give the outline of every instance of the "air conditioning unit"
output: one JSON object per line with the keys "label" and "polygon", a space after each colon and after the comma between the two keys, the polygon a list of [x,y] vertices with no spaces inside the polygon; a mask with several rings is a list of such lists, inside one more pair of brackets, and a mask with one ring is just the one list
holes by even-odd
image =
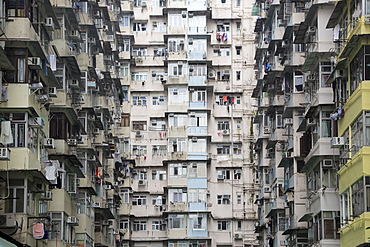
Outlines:
{"label": "air conditioning unit", "polygon": [[0,148],[0,160],[10,160],[10,149],[6,148]]}
{"label": "air conditioning unit", "polygon": [[53,195],[51,191],[47,191],[45,192],[40,194],[40,200],[52,200]]}
{"label": "air conditioning unit", "polygon": [[67,144],[70,146],[76,146],[77,144],[77,139],[67,139]]}
{"label": "air conditioning unit", "polygon": [[230,75],[230,70],[224,70],[224,73],[222,74],[226,75]]}
{"label": "air conditioning unit", "polygon": [[138,185],[142,185],[141,186],[145,185],[145,180],[139,180],[138,183]]}
{"label": "air conditioning unit", "polygon": [[15,226],[16,224],[16,219],[14,214],[8,214],[6,215],[0,215],[0,226]]}
{"label": "air conditioning unit", "polygon": [[112,189],[111,185],[104,185],[104,189],[108,190]]}
{"label": "air conditioning unit", "polygon": [[307,120],[307,126],[312,126],[316,125],[316,120],[317,119],[309,118]]}
{"label": "air conditioning unit", "polygon": [[99,202],[95,202],[93,205],[94,208],[100,208],[101,207],[101,203]]}
{"label": "air conditioning unit", "polygon": [[88,155],[87,160],[90,161],[95,161],[96,160],[96,156],[92,154],[93,155]]}
{"label": "air conditioning unit", "polygon": [[341,147],[345,145],[345,141],[344,137],[333,137],[331,140],[330,145],[331,143],[331,148],[336,148]]}
{"label": "air conditioning unit", "polygon": [[96,43],[96,39],[92,37],[90,38],[89,39],[89,43],[95,44]]}
{"label": "air conditioning unit", "polygon": [[193,38],[189,38],[188,41],[189,44],[193,44]]}
{"label": "air conditioning unit", "polygon": [[322,167],[327,168],[331,168],[333,165],[333,160],[329,159],[324,159],[322,162]]}
{"label": "air conditioning unit", "polygon": [[234,234],[234,239],[242,239],[241,234]]}
{"label": "air conditioning unit", "polygon": [[152,126],[156,126],[157,124],[157,120],[152,120],[151,123]]}
{"label": "air conditioning unit", "polygon": [[197,142],[198,141],[197,137],[192,137],[192,142]]}
{"label": "air conditioning unit", "polygon": [[226,179],[225,178],[225,175],[223,174],[218,174],[217,179],[222,180]]}
{"label": "air conditioning unit", "polygon": [[141,131],[136,131],[136,135],[135,133],[136,137],[138,137],[142,136]]}
{"label": "air conditioning unit", "polygon": [[48,90],[48,96],[51,97],[57,97],[57,88],[55,87],[49,87]]}
{"label": "air conditioning unit", "polygon": [[93,134],[98,135],[100,134],[100,132],[99,128],[94,128],[93,130]]}
{"label": "air conditioning unit", "polygon": [[264,189],[264,193],[271,193],[271,189],[269,187],[265,187]]}
{"label": "air conditioning unit", "polygon": [[44,119],[40,117],[36,117],[34,118],[30,118],[29,121],[29,126],[36,127],[43,127],[44,125]]}
{"label": "air conditioning unit", "polygon": [[53,138],[48,138],[44,140],[44,147],[52,149],[55,149],[55,139]]}
{"label": "air conditioning unit", "polygon": [[28,57],[28,66],[33,69],[42,69],[41,59],[38,57]]}
{"label": "air conditioning unit", "polygon": [[113,185],[115,186],[119,186],[121,184],[118,182],[114,182]]}
{"label": "air conditioning unit", "polygon": [[46,19],[45,17],[44,23],[45,27],[48,27],[54,29],[54,27],[53,18],[49,17],[47,17]]}
{"label": "air conditioning unit", "polygon": [[72,80],[70,80],[69,87],[72,88],[78,88],[79,87],[79,83],[78,80],[74,79]]}
{"label": "air conditioning unit", "polygon": [[103,25],[102,28],[103,31],[106,32],[108,31],[108,25]]}
{"label": "air conditioning unit", "polygon": [[80,34],[78,30],[73,30],[71,31],[70,32],[70,36],[73,37],[79,37]]}
{"label": "air conditioning unit", "polygon": [[209,74],[208,72],[208,79],[215,79],[215,73],[210,72]]}
{"label": "air conditioning unit", "polygon": [[193,12],[189,12],[188,15],[189,18],[191,18],[195,15],[194,14]]}
{"label": "air conditioning unit", "polygon": [[287,240],[280,240],[280,246],[288,246],[288,244]]}
{"label": "air conditioning unit", "polygon": [[141,3],[141,7],[147,7],[147,2],[146,1],[142,1]]}
{"label": "air conditioning unit", "polygon": [[286,125],[292,125],[293,123],[293,119],[291,118],[285,118],[285,120],[284,120]]}
{"label": "air conditioning unit", "polygon": [[193,117],[195,117],[195,113],[194,112],[190,112],[189,117],[195,118]]}
{"label": "air conditioning unit", "polygon": [[88,121],[95,121],[95,115],[93,114],[88,114]]}
{"label": "air conditioning unit", "polygon": [[230,135],[230,131],[231,130],[227,129],[222,131],[222,135]]}
{"label": "air conditioning unit", "polygon": [[79,221],[77,217],[73,216],[71,216],[67,218],[67,224],[78,224]]}
{"label": "air conditioning unit", "polygon": [[264,127],[264,134],[269,134],[271,131],[270,127],[266,126],[268,127]]}
{"label": "air conditioning unit", "polygon": [[182,11],[182,17],[185,18],[186,18],[187,14],[187,11]]}
{"label": "air conditioning unit", "polygon": [[107,220],[103,220],[102,223],[102,225],[109,225],[109,221]]}

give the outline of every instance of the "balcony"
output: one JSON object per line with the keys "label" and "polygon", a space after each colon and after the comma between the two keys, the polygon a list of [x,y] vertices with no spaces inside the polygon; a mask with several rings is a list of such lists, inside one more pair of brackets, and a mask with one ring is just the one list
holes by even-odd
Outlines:
{"label": "balcony", "polygon": [[7,170],[10,168],[13,170],[36,170],[41,171],[42,169],[40,161],[35,154],[30,151],[30,149],[26,148],[10,148],[10,160],[8,161],[0,161],[0,169],[3,170]]}
{"label": "balcony", "polygon": [[188,85],[191,86],[203,86],[207,85],[207,76],[189,76],[189,80]]}
{"label": "balcony", "polygon": [[346,226],[341,229],[340,240],[341,247],[342,246],[360,246],[367,242],[370,237],[370,231],[368,230],[370,227],[370,212],[366,212],[357,217]]}
{"label": "balcony", "polygon": [[208,106],[207,105],[208,102],[204,101],[199,101],[201,102],[189,102],[189,109],[207,109]]}
{"label": "balcony", "polygon": [[8,18],[7,18],[5,30],[7,40],[11,41],[12,39],[19,40],[35,41],[36,42],[40,39],[32,26],[32,24],[28,18],[16,17],[10,17]]}
{"label": "balcony", "polygon": [[6,101],[2,103],[2,107],[11,108],[25,108],[23,109],[32,108],[37,112],[40,117],[41,113],[40,108],[41,106],[37,99],[38,99],[36,94],[31,90],[30,89],[30,85],[27,83],[9,83],[7,87],[2,87],[7,89],[8,97],[8,101]]}
{"label": "balcony", "polygon": [[208,134],[207,130],[208,130],[207,126],[188,126],[187,130],[187,134],[190,135],[206,135]]}
{"label": "balcony", "polygon": [[187,7],[188,11],[206,11],[208,7],[208,2],[204,0],[197,0],[195,1],[188,1],[188,3]]}
{"label": "balcony", "polygon": [[186,76],[168,76],[168,81],[165,83],[168,85],[175,85],[188,84],[188,77]]}
{"label": "balcony", "polygon": [[175,228],[171,229],[168,229],[167,234],[168,239],[183,239],[187,238],[187,229],[185,228]]}
{"label": "balcony", "polygon": [[204,51],[189,51],[188,54],[188,59],[191,60],[206,60],[207,56],[207,53]]}
{"label": "balcony", "polygon": [[168,58],[167,58],[169,61],[174,60],[186,60],[187,58],[187,52],[185,51],[169,51],[168,54]]}
{"label": "balcony", "polygon": [[188,210],[188,206],[186,202],[169,202],[168,205],[168,211],[171,212],[181,212],[186,211]]}
{"label": "balcony", "polygon": [[59,40],[54,40],[50,42],[51,47],[53,45],[57,47],[59,55],[62,56],[76,56],[79,54],[79,50],[76,45],[73,44],[66,40],[62,39],[57,39]]}
{"label": "balcony", "polygon": [[304,163],[305,161],[306,165],[310,165],[314,161],[317,156],[322,156],[322,157],[326,156],[329,157],[338,156],[339,154],[339,150],[337,149],[331,149],[331,147],[330,142],[332,138],[330,137],[322,137],[324,138],[319,138],[318,140],[311,149],[308,154],[304,160]]}

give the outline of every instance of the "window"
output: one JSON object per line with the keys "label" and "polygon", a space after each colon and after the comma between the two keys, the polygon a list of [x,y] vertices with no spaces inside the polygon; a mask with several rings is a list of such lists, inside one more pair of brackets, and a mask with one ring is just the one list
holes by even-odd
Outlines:
{"label": "window", "polygon": [[130,118],[129,114],[123,114],[125,113],[121,114],[121,122],[119,123],[118,124],[119,127],[129,127],[130,125]]}
{"label": "window", "polygon": [[164,221],[155,220],[155,222],[153,219],[152,224],[152,230],[155,231],[162,231],[166,230],[166,225]]}
{"label": "window", "polygon": [[129,229],[129,221],[124,219],[122,219],[119,221],[118,228],[123,230],[125,229]]}
{"label": "window", "polygon": [[189,189],[188,194],[188,203],[206,203],[207,201],[206,197],[207,195],[207,190],[205,189]]}
{"label": "window", "polygon": [[166,180],[166,171],[162,171],[152,170],[152,180],[162,180],[160,181]]}
{"label": "window", "polygon": [[128,189],[120,188],[119,191],[119,195],[121,199],[122,203],[129,203],[130,194],[130,190]]}
{"label": "window", "polygon": [[118,138],[119,142],[117,144],[117,150],[119,150],[121,154],[122,153],[130,152],[129,142],[129,138]]}
{"label": "window", "polygon": [[242,195],[238,194],[237,197],[237,204],[240,204],[238,205],[242,204]]}
{"label": "window", "polygon": [[169,152],[185,152],[187,150],[186,141],[184,138],[179,138],[177,139],[169,139]]}
{"label": "window", "polygon": [[162,96],[153,96],[152,99],[152,105],[165,105],[167,104],[166,100],[166,96],[160,95]]}
{"label": "window", "polygon": [[218,221],[218,230],[230,230],[230,221]]}
{"label": "window", "polygon": [[220,47],[218,48],[214,48],[213,51],[213,55],[216,56],[230,56],[230,47]]}
{"label": "window", "polygon": [[168,25],[169,27],[176,26],[184,26],[184,28],[187,24],[187,19],[183,17],[181,13],[168,13]]}
{"label": "window", "polygon": [[223,121],[218,121],[218,125],[217,123],[218,128],[216,129],[221,130],[228,130],[230,129],[229,122],[230,121],[226,121],[227,120]]}
{"label": "window", "polygon": [[234,180],[240,180],[241,178],[242,170],[240,169],[235,169],[234,172]]}
{"label": "window", "polygon": [[130,67],[128,63],[119,63],[119,76],[123,76],[128,77],[130,74],[130,69],[129,71]]}
{"label": "window", "polygon": [[236,223],[236,230],[242,230],[242,221],[240,220],[239,219]]}
{"label": "window", "polygon": [[217,200],[218,204],[230,204],[230,195],[217,195]]}
{"label": "window", "polygon": [[133,48],[132,55],[132,56],[136,56],[143,57],[147,56],[147,48],[145,47],[135,47],[137,48]]}
{"label": "window", "polygon": [[229,32],[230,30],[230,23],[224,23],[222,24],[218,24],[217,27],[217,32]]}
{"label": "window", "polygon": [[130,26],[130,16],[128,15],[124,15],[121,19],[120,26]]}
{"label": "window", "polygon": [[207,76],[207,65],[205,64],[189,64],[189,76]]}
{"label": "window", "polygon": [[123,49],[120,51],[129,52],[130,50],[130,39],[123,39],[122,44],[123,45],[121,49]]}
{"label": "window", "polygon": [[132,205],[147,205],[147,200],[146,196],[133,196],[132,201]]}
{"label": "window", "polygon": [[183,51],[184,49],[184,38],[169,38],[168,41],[168,51],[170,52],[174,52]]}
{"label": "window", "polygon": [[162,196],[152,196],[152,205],[163,205],[163,201]]}
{"label": "window", "polygon": [[179,214],[177,215],[169,215],[169,227],[170,229],[179,228],[185,228],[186,226],[185,215],[181,215]]}
{"label": "window", "polygon": [[163,156],[167,155],[167,146],[161,145],[153,145],[152,148],[152,155],[155,156]]}
{"label": "window", "polygon": [[303,90],[303,76],[302,72],[298,71],[295,71],[294,74],[294,81],[295,89],[294,87],[295,92],[302,92]]}
{"label": "window", "polygon": [[217,178],[220,179],[231,179],[230,170],[218,170],[217,173]]}
{"label": "window", "polygon": [[186,202],[187,200],[187,194],[185,190],[181,189],[169,189],[169,201],[172,202]]}
{"label": "window", "polygon": [[137,170],[135,171],[136,173],[134,175],[134,180],[147,180],[147,172],[144,170]]}
{"label": "window", "polygon": [[236,80],[241,80],[241,71],[236,71]]}
{"label": "window", "polygon": [[239,56],[241,55],[241,51],[242,47],[238,46],[236,48],[236,55]]}
{"label": "window", "polygon": [[192,229],[205,229],[206,227],[206,222],[207,218],[206,215],[200,214],[194,214],[196,215],[190,214],[189,217],[189,228]]}
{"label": "window", "polygon": [[146,231],[146,227],[147,223],[146,221],[134,221],[133,224],[133,231]]}
{"label": "window", "polygon": [[147,130],[147,122],[145,121],[133,121],[133,123],[132,130],[136,131],[139,130],[143,130],[143,131]]}
{"label": "window", "polygon": [[133,23],[133,29],[134,33],[136,31],[146,31],[147,29],[147,24],[145,23]]}
{"label": "window", "polygon": [[185,163],[181,164],[170,164],[170,177],[187,177],[187,164]]}
{"label": "window", "polygon": [[147,73],[145,72],[133,72],[131,75],[131,79],[134,81],[147,81]]}
{"label": "window", "polygon": [[12,199],[10,199],[4,200],[5,209],[4,213],[24,213],[26,212],[27,192],[26,188],[24,184],[26,180],[20,179],[12,179],[11,181],[10,179],[9,193],[9,197],[7,197]]}
{"label": "window", "polygon": [[332,119],[330,117],[331,112],[326,111],[322,111],[321,114],[322,119],[321,120],[321,137],[332,137]]}
{"label": "window", "polygon": [[147,97],[145,96],[133,96],[132,99],[132,105],[142,106],[146,106],[147,104]]}
{"label": "window", "polygon": [[132,150],[133,155],[137,155],[142,156],[147,155],[147,146],[145,145],[133,145],[133,152]]}
{"label": "window", "polygon": [[230,154],[230,145],[218,144],[217,147],[217,154],[228,154],[226,155]]}

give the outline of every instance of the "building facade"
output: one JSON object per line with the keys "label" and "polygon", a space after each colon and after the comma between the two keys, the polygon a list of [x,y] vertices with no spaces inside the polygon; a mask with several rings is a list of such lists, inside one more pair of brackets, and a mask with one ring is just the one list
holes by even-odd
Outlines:
{"label": "building facade", "polygon": [[258,246],[254,229],[257,216],[255,201],[256,178],[252,148],[254,139],[251,95],[255,84],[253,60],[254,46],[252,3],[238,0],[191,1],[175,0],[93,1],[47,0],[16,1],[2,0],[0,18],[1,115],[0,156],[0,230],[26,246],[104,246],[113,247],[144,246],[199,246]]}

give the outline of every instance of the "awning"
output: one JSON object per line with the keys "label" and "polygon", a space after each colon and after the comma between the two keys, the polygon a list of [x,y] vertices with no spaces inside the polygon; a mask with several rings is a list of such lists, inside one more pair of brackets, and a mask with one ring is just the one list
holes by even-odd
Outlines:
{"label": "awning", "polygon": [[312,213],[308,213],[306,214],[300,218],[298,222],[308,222],[312,220],[313,216],[313,215]]}
{"label": "awning", "polygon": [[306,32],[308,28],[309,25],[308,25],[303,22],[302,22],[299,27],[298,31],[297,31],[295,39],[293,43],[297,44],[306,43],[304,42],[305,38]]}
{"label": "awning", "polygon": [[260,18],[256,20],[256,22],[254,32],[262,32],[263,30],[263,25],[266,19],[264,18]]}
{"label": "awning", "polygon": [[331,15],[327,24],[326,28],[334,28],[337,23],[339,18],[341,15],[343,11],[343,8],[346,6],[345,1],[341,0],[339,1],[338,1]]}
{"label": "awning", "polygon": [[9,70],[13,70],[15,69],[14,67],[8,58],[5,52],[1,46],[0,47],[0,68],[3,69]]}
{"label": "awning", "polygon": [[68,168],[70,168],[73,173],[76,173],[77,177],[80,178],[86,178],[80,169],[82,167],[83,167],[79,159],[75,155],[59,154],[61,155],[55,154],[51,154],[50,156],[49,154],[49,159],[53,160],[57,160],[65,162],[65,164],[69,164]]}

